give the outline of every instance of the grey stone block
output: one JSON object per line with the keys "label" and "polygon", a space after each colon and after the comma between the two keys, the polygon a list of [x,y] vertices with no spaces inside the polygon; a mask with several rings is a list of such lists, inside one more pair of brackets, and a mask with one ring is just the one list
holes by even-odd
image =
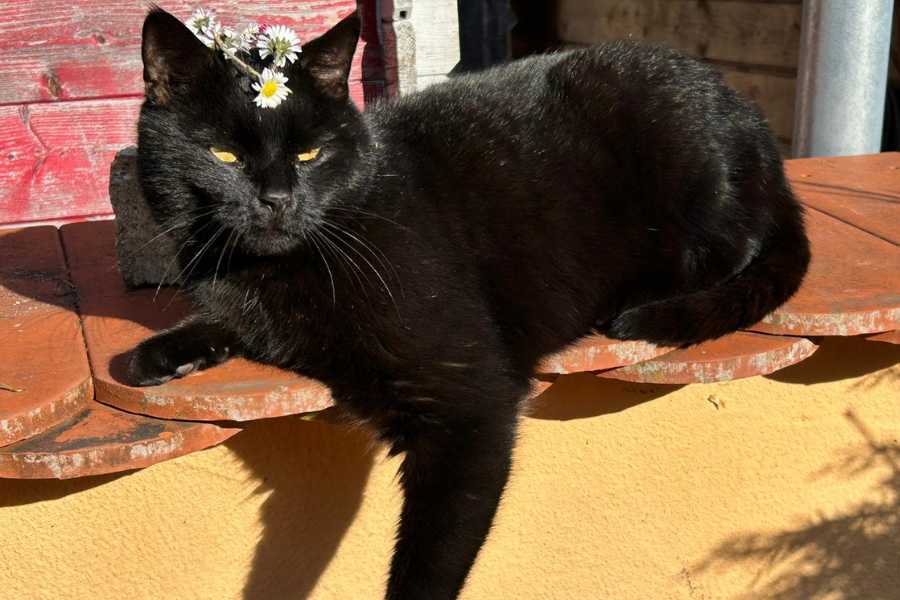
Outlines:
{"label": "grey stone block", "polygon": [[129,147],[119,151],[111,165],[109,189],[110,200],[116,217],[117,230],[116,249],[119,269],[127,286],[133,288],[161,284],[167,276],[171,279],[177,271],[172,262],[177,250],[173,241],[166,235],[155,221],[143,196],[138,176],[136,147]]}

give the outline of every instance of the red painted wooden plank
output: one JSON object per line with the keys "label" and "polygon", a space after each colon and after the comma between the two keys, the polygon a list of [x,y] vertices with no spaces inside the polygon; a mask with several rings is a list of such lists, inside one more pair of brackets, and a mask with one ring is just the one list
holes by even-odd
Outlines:
{"label": "red painted wooden plank", "polygon": [[29,129],[27,121],[27,110],[23,107],[0,107],[0,222],[23,220],[17,217],[27,216],[31,176],[39,159],[44,153],[39,141]]}
{"label": "red painted wooden plank", "polygon": [[117,99],[106,99],[78,102],[35,104],[30,107],[30,122],[32,130],[44,145],[51,149],[56,149],[83,146],[116,151],[127,145],[135,144],[136,136],[136,124],[142,99],[138,97]]}
{"label": "red painted wooden plank", "polygon": [[[122,2],[118,0],[44,0],[40,2],[0,2],[0,104],[22,103],[63,99],[78,99],[141,94],[143,90],[140,50],[140,32],[147,5],[140,2]],[[355,0],[267,0],[263,2],[243,2],[239,0],[214,0],[200,4],[215,10],[226,23],[238,24],[250,21],[288,25],[294,28],[303,42],[311,40],[355,9]],[[183,20],[198,3],[179,0],[159,4]],[[352,82],[362,79],[363,48],[361,44],[351,75]],[[379,60],[370,53],[370,60]]]}
{"label": "red painted wooden plank", "polygon": [[69,280],[57,230],[52,226],[0,231],[0,363],[0,447],[46,431],[85,408],[93,396],[91,374],[86,355],[80,321],[75,310],[75,297]]}
{"label": "red painted wooden plank", "polygon": [[787,170],[798,196],[806,204],[841,220],[896,244],[900,244],[900,153],[885,153],[877,155],[804,159],[787,161]]}
{"label": "red painted wooden plank", "polygon": [[127,291],[117,270],[114,249],[115,225],[112,221],[66,225],[62,230],[73,281],[77,290],[98,400],[128,411],[164,418],[192,420],[230,420],[239,421],[317,411],[333,405],[330,392],[323,384],[288,372],[238,359],[229,361],[225,364],[161,386],[135,389],[121,383],[124,365],[112,360],[156,331],[172,326],[184,315],[188,308],[183,295],[169,306],[172,290],[164,290],[154,302],[155,289]]}
{"label": "red painted wooden plank", "polygon": [[600,373],[601,377],[637,382],[668,384],[710,383],[768,374],[801,361],[813,354],[817,347],[805,338],[765,335],[746,332],[739,332],[685,349],[680,349],[652,360]]}
{"label": "red painted wooden plank", "polygon": [[109,165],[117,150],[135,142],[135,127],[140,104],[140,98],[51,103],[21,107],[0,107],[0,204],[0,223],[34,221],[110,213],[108,194]]}
{"label": "red painted wooden plank", "polygon": [[219,444],[240,431],[235,428],[227,428],[208,423],[192,423],[157,419],[126,413],[92,401],[85,410],[51,430],[31,438],[0,449],[0,478],[31,479],[64,479],[104,474],[142,468]]}
{"label": "red painted wooden plank", "polygon": [[807,214],[808,232],[812,246],[812,261],[804,283],[794,297],[751,329],[771,333],[799,335],[838,335],[842,336],[881,332],[900,328],[900,247],[815,210]]}

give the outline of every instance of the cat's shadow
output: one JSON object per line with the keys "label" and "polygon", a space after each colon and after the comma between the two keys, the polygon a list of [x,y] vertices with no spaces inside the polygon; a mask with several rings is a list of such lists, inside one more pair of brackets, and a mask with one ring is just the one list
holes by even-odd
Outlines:
{"label": "cat's shadow", "polygon": [[243,591],[243,600],[300,600],[308,598],[333,557],[362,504],[365,487],[376,458],[376,448],[367,432],[341,424],[305,421],[297,417],[284,417],[249,424],[247,430],[225,444],[243,460],[257,484],[253,494],[266,494],[260,509],[261,534]]}

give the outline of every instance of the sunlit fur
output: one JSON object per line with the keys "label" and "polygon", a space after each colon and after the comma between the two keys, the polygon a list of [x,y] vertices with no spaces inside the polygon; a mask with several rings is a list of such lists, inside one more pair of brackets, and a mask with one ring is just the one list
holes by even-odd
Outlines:
{"label": "sunlit fur", "polygon": [[[690,345],[751,325],[786,300],[798,287],[810,258],[799,207],[785,179],[776,145],[760,113],[726,87],[712,69],[670,50],[620,43],[538,57],[455,79],[359,113],[347,96],[347,74],[358,33],[354,16],[308,46],[289,74],[293,93],[277,109],[260,110],[251,103],[247,79],[162,12],[153,12],[145,23],[143,48],[148,98],[141,112],[139,162],[144,190],[158,220],[181,247],[172,276],[192,292],[197,316],[139,345],[131,357],[130,378],[138,385],[159,383],[239,354],[320,379],[331,387],[337,405],[369,425],[404,461],[400,473],[405,499],[386,596],[392,600],[455,599],[490,528],[510,467],[518,413],[537,362],[594,330],[619,339],[643,339],[667,345]],[[226,165],[209,148],[227,149],[240,160]],[[314,160],[297,160],[312,148],[322,148]]]}

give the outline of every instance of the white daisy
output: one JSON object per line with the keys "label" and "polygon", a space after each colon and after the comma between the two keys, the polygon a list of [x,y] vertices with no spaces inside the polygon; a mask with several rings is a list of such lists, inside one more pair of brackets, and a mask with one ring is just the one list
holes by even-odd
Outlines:
{"label": "white daisy", "polygon": [[259,93],[254,99],[255,104],[261,108],[275,108],[292,92],[286,85],[288,78],[281,73],[268,68],[262,72],[259,82],[252,84],[253,89]]}
{"label": "white daisy", "polygon": [[218,32],[219,36],[220,47],[225,54],[232,57],[241,49],[240,44],[240,39],[237,33],[233,28],[228,27],[224,27]]}
{"label": "white daisy", "polygon": [[299,39],[294,31],[286,26],[276,25],[267,27],[259,37],[257,44],[261,58],[264,59],[271,55],[275,66],[283,67],[286,60],[293,63],[301,51],[301,47]]}
{"label": "white daisy", "polygon": [[248,53],[256,46],[257,38],[259,36],[260,28],[258,24],[254,23],[251,23],[247,25],[240,31],[238,39],[238,48],[242,51]]}
{"label": "white daisy", "polygon": [[210,10],[202,8],[197,8],[186,22],[187,27],[194,33],[196,37],[202,41],[208,46],[212,47],[212,40],[215,32],[218,25],[216,21],[215,13]]}

